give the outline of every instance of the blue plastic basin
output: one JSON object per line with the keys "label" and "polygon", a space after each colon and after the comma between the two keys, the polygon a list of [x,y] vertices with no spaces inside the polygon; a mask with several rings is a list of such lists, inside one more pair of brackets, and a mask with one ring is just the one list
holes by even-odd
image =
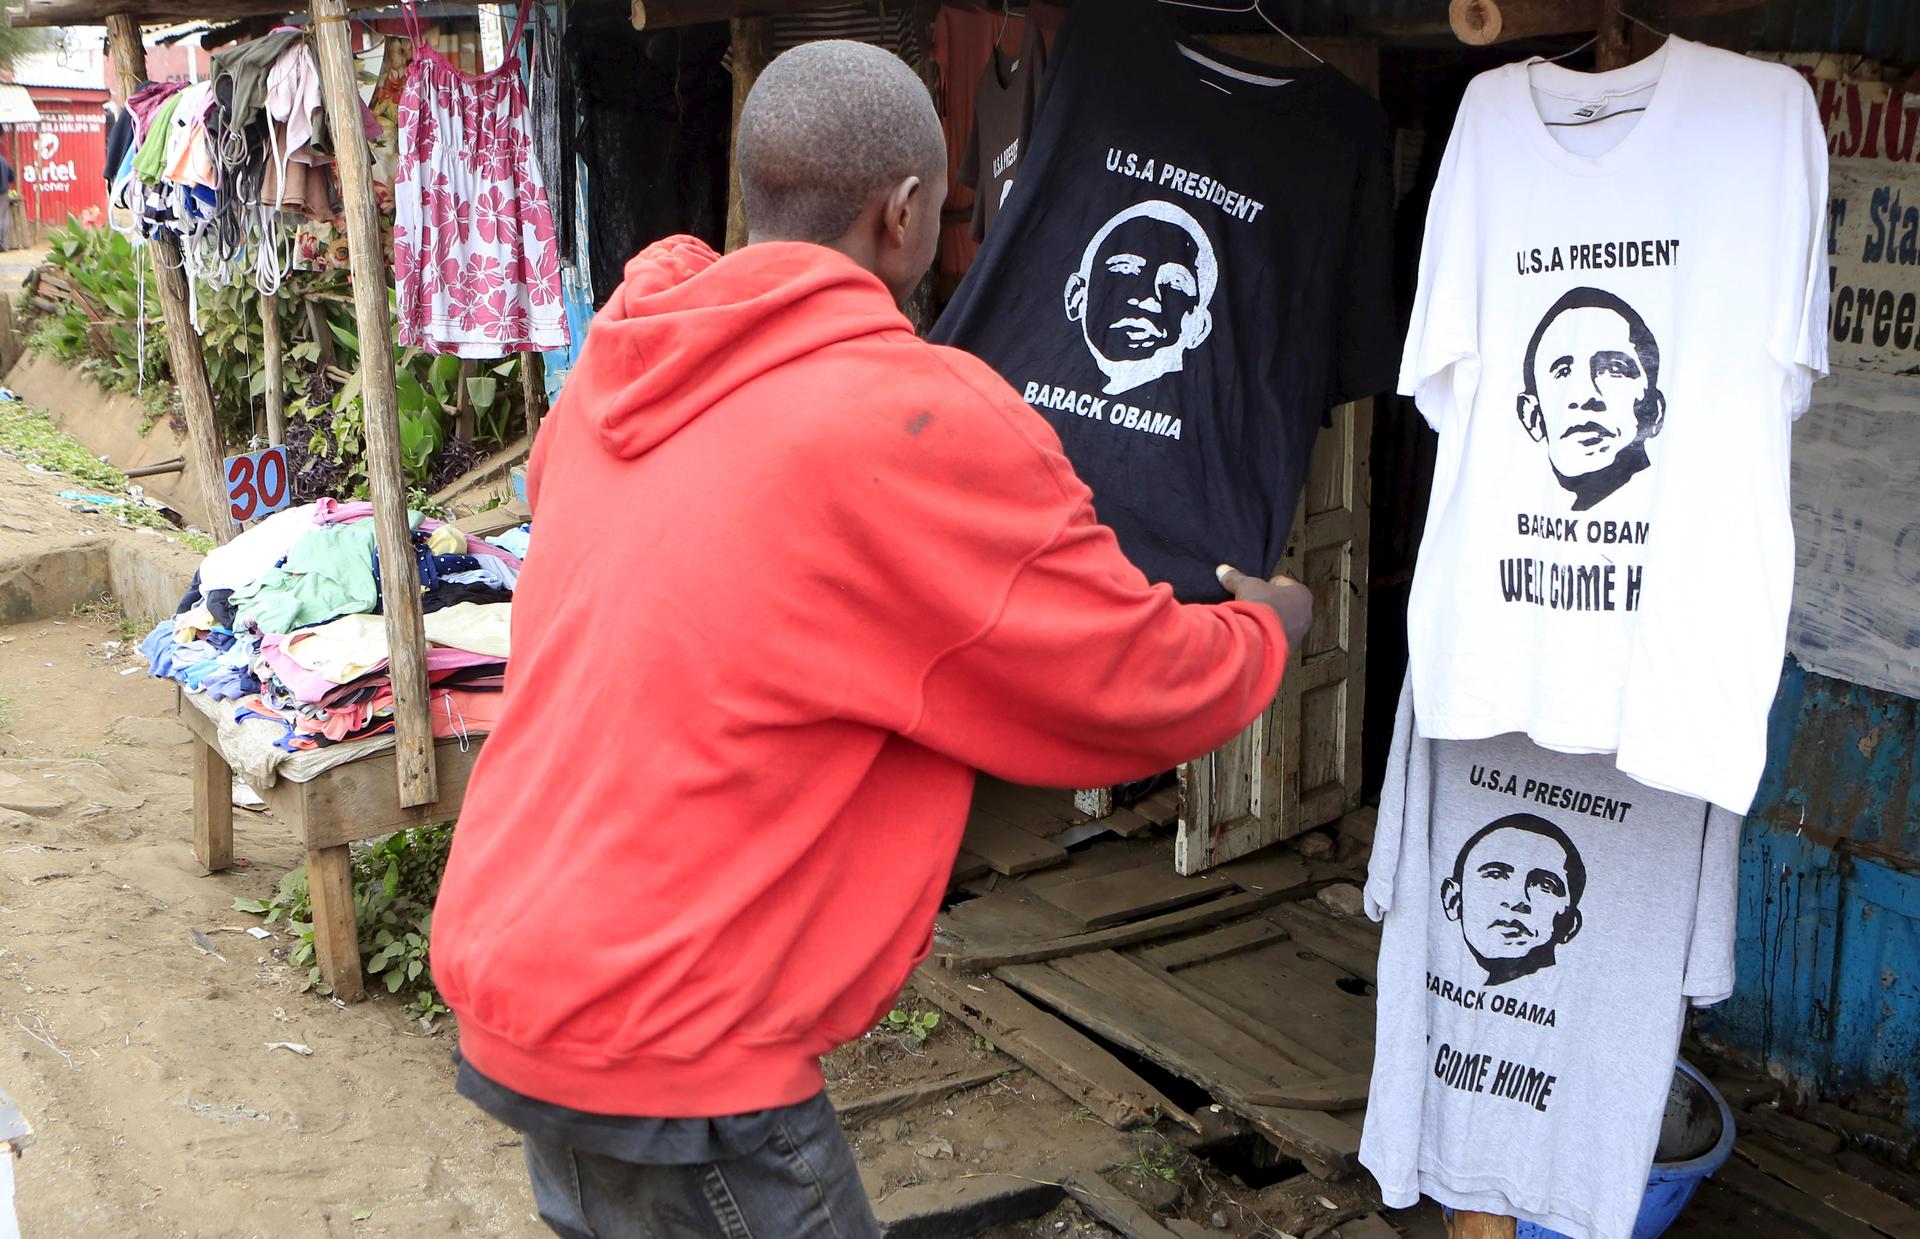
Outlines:
{"label": "blue plastic basin", "polygon": [[[1726,1162],[1734,1145],[1735,1125],[1726,1101],[1702,1074],[1683,1059],[1677,1061],[1649,1179],[1631,1239],[1658,1239],[1677,1218],[1700,1185]],[[1567,1239],[1563,1234],[1540,1225],[1522,1221],[1516,1228],[1516,1239]]]}
{"label": "blue plastic basin", "polygon": [[[1677,1061],[1651,1171],[1631,1239],[1658,1239],[1677,1218],[1700,1185],[1726,1162],[1734,1145],[1735,1127],[1730,1108],[1710,1082],[1684,1059]],[[1564,1234],[1539,1224],[1522,1220],[1516,1226],[1516,1239],[1569,1239]]]}

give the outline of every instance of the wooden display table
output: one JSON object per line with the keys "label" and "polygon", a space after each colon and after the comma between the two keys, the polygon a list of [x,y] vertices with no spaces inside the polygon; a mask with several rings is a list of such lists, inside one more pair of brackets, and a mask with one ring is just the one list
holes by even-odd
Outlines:
{"label": "wooden display table", "polygon": [[[402,830],[456,819],[484,736],[473,736],[464,741],[443,738],[434,745],[439,797],[430,804],[405,809],[399,802],[396,753],[388,751],[333,767],[302,783],[283,779],[257,791],[273,814],[297,834],[305,845],[317,961],[334,996],[354,1002],[364,995],[348,844]],[[193,790],[193,849],[208,874],[231,868],[233,857],[232,771],[219,744],[214,722],[182,700],[177,713],[194,737]]]}

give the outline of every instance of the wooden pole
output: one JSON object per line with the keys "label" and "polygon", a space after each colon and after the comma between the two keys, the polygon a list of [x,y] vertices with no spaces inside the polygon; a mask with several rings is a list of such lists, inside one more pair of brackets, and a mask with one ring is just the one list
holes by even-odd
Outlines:
{"label": "wooden pole", "polygon": [[1630,24],[1622,14],[1620,0],[1603,0],[1598,22],[1597,41],[1595,47],[1595,68],[1602,72],[1622,67],[1632,62],[1630,47]]}
{"label": "wooden pole", "polygon": [[[1622,17],[1619,3],[1604,5],[1598,0],[1449,0],[1449,25],[1458,40],[1477,46],[1535,37],[1599,31],[1603,48],[1610,25],[1623,47],[1628,39],[1623,27],[1632,25]],[[1671,20],[1715,16],[1758,7],[1765,0],[1669,0],[1658,12],[1650,13],[1643,7],[1635,9],[1636,14],[1656,24]]]}
{"label": "wooden pole", "polygon": [[284,351],[280,317],[281,302],[279,296],[263,294],[260,299],[263,334],[263,357],[266,380],[265,398],[268,442],[274,446],[282,445],[285,437],[284,388]]}
{"label": "wooden pole", "polygon": [[732,108],[734,147],[729,159],[730,187],[725,250],[730,253],[746,244],[748,232],[738,168],[737,139],[741,114],[748,95],[759,74],[771,58],[771,22],[766,17],[746,17],[731,20]]}
{"label": "wooden pole", "polygon": [[531,446],[547,410],[547,397],[543,354],[533,351],[522,354],[520,372],[528,442]]}
{"label": "wooden pole", "polygon": [[[192,324],[187,280],[178,243],[170,232],[156,231],[148,247],[168,340],[169,356],[175,384],[181,395],[187,428],[186,455],[197,477],[209,533],[218,544],[231,540],[239,531],[231,516],[224,483],[224,454],[200,336]],[[129,98],[146,76],[145,55],[138,24],[128,15],[116,14],[105,19],[122,95]]]}
{"label": "wooden pole", "polygon": [[1478,46],[1520,39],[1594,29],[1599,6],[1591,0],[1450,0],[1449,21],[1455,36],[1467,44]]}
{"label": "wooden pole", "polygon": [[400,804],[408,808],[438,800],[417,567],[407,521],[407,490],[400,440],[388,279],[364,133],[345,0],[311,0],[311,14],[326,111],[336,146],[336,163],[344,204],[358,334],[367,460],[394,695],[395,734]]}
{"label": "wooden pole", "polygon": [[1516,1219],[1474,1212],[1456,1211],[1449,1224],[1450,1239],[1514,1239],[1516,1232]]}

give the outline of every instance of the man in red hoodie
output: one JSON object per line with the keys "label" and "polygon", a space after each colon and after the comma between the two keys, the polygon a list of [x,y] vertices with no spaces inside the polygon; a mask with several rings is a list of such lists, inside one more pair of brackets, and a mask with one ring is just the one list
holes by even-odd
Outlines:
{"label": "man in red hoodie", "polygon": [[819,1055],[874,1028],[923,956],[967,816],[975,768],[1028,785],[1090,786],[1137,778],[1211,750],[1244,728],[1270,701],[1311,606],[1304,588],[1222,573],[1237,602],[1184,606],[1126,561],[1044,420],[977,359],[920,341],[897,307],[931,263],[945,190],[942,132],[924,86],[901,61],[867,46],[829,41],[789,51],[764,70],[742,113],[737,150],[752,243],[724,259],[694,238],[669,238],[632,259],[534,449],[528,482],[538,530],[516,596],[507,705],[471,780],[436,912],[433,972],[461,1023],[459,1091],[521,1132],[540,1213],[560,1235],[783,1238],[875,1235],[875,1222],[823,1087]]}

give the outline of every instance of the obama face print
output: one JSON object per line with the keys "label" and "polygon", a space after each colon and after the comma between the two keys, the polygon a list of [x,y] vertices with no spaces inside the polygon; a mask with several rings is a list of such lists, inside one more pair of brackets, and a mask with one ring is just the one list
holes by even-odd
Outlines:
{"label": "obama face print", "polygon": [[1660,358],[1658,345],[1641,315],[1623,300],[1603,290],[1584,287],[1572,289],[1551,306],[1532,334],[1523,365],[1523,390],[1516,400],[1518,417],[1529,436],[1543,444],[1556,479],[1573,497],[1573,511],[1584,511],[1602,502],[1650,465],[1646,442],[1661,431],[1667,406],[1658,385]]}
{"label": "obama face print", "polygon": [[1586,870],[1578,851],[1562,830],[1538,816],[1519,812],[1494,821],[1470,837],[1457,855],[1452,875],[1441,882],[1441,907],[1449,920],[1459,923],[1469,951],[1486,972],[1486,985],[1495,986],[1554,966],[1557,949],[1573,940],[1583,924],[1579,906],[1586,884]]}
{"label": "obama face print", "polygon": [[1195,218],[1174,203],[1152,200],[1127,209],[1110,218],[1093,237],[1063,292],[1067,318],[1080,323],[1090,354],[1108,381],[1103,389],[1108,396],[1120,394],[1182,369],[1186,353],[1204,343],[1212,331],[1211,302],[1218,283],[1217,259],[1211,242]]}

